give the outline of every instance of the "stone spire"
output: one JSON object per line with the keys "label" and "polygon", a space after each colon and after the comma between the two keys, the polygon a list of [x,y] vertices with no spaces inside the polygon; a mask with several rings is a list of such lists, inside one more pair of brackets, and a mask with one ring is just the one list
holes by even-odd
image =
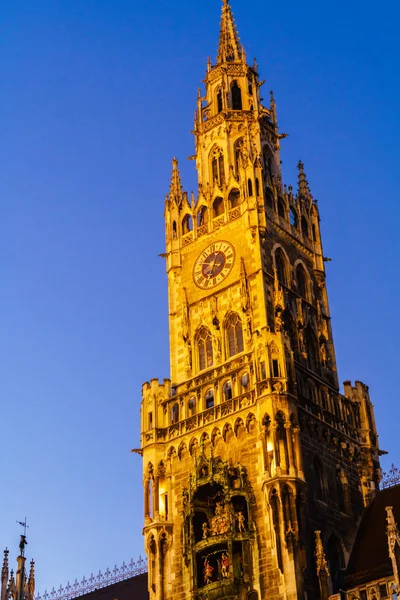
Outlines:
{"label": "stone spire", "polygon": [[5,600],[6,598],[7,586],[9,574],[9,565],[8,560],[9,550],[6,548],[4,551],[4,556],[2,569],[1,574],[1,600]]}
{"label": "stone spire", "polygon": [[327,561],[321,538],[321,531],[315,531],[315,554],[317,575],[319,580],[320,594],[321,600],[328,600],[329,596],[329,586],[328,582],[330,575]]}
{"label": "stone spire", "polygon": [[228,62],[240,60],[244,57],[244,53],[243,48],[240,43],[240,39],[229,2],[229,0],[223,0],[222,12],[220,28],[219,44],[217,58],[217,63]]}
{"label": "stone spire", "polygon": [[178,167],[178,161],[176,157],[174,157],[172,163],[172,172],[170,188],[169,196],[169,200],[177,205],[178,208],[181,208],[184,196],[180,175]]}
{"label": "stone spire", "polygon": [[394,516],[393,511],[393,507],[387,505],[386,509],[387,515],[387,527],[386,531],[387,535],[389,555],[392,562],[393,573],[395,581],[397,595],[400,591],[400,562],[398,558],[398,553],[396,553],[396,547],[397,543],[400,547],[400,533],[397,526]]}
{"label": "stone spire", "polygon": [[304,163],[301,161],[299,161],[297,166],[299,171],[298,176],[298,193],[299,197],[305,198],[309,198],[312,196],[311,195],[308,183],[304,169]]}
{"label": "stone spire", "polygon": [[35,584],[35,565],[34,560],[31,560],[30,565],[29,577],[28,578],[25,593],[25,598],[29,598],[29,600],[33,600],[34,598]]}

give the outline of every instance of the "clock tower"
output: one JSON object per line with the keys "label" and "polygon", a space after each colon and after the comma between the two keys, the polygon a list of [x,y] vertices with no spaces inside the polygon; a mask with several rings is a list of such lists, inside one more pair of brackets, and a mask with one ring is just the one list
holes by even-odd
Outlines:
{"label": "clock tower", "polygon": [[340,588],[342,575],[363,507],[371,500],[379,481],[378,445],[372,405],[366,384],[345,382],[343,395],[339,388],[328,303],[318,207],[310,191],[303,165],[300,161],[297,192],[282,183],[280,143],[286,134],[279,133],[275,100],[271,92],[269,106],[262,105],[258,64],[249,65],[239,38],[229,2],[224,0],[216,64],[208,62],[204,96],[199,90],[194,128],[198,193],[190,198],[183,190],[176,158],[173,162],[171,183],[165,206],[166,236],[166,266],[168,277],[171,377],[161,382],[153,380],[144,384],[141,419],[144,484],[144,536],[149,568],[150,600],[287,599],[324,599]]}

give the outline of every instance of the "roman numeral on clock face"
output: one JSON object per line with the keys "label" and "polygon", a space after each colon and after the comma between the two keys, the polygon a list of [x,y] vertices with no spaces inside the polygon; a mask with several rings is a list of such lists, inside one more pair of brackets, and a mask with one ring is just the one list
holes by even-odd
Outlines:
{"label": "roman numeral on clock face", "polygon": [[235,254],[234,248],[231,243],[224,241],[215,241],[205,248],[198,257],[193,268],[193,278],[196,285],[203,289],[210,289],[220,284],[229,274],[234,264]]}

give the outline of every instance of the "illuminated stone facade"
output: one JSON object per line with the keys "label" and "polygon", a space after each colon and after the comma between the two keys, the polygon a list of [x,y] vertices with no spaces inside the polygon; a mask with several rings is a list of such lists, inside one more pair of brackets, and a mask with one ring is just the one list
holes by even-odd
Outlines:
{"label": "illuminated stone facade", "polygon": [[171,378],[144,384],[141,418],[144,488],[144,536],[149,568],[150,600],[285,599],[325,598],[339,588],[361,513],[376,491],[380,476],[376,428],[367,386],[360,382],[344,384],[344,395],[340,395],[328,302],[318,209],[300,162],[297,192],[281,183],[280,142],[275,101],[271,93],[269,108],[262,105],[258,65],[249,66],[237,33],[230,6],[224,0],[217,62],[207,66],[204,97],[199,94],[194,127],[199,194],[191,199],[182,188],[177,162],[174,158],[171,184],[165,207],[166,233],[166,265],[168,277]]}

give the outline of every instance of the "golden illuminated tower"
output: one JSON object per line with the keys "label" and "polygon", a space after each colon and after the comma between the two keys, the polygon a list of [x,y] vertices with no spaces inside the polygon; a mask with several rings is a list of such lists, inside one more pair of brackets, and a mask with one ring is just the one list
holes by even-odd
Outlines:
{"label": "golden illuminated tower", "polygon": [[365,384],[345,382],[344,396],[339,391],[328,303],[317,205],[311,193],[300,161],[297,193],[281,184],[280,143],[275,102],[272,93],[268,109],[261,104],[258,65],[248,66],[228,1],[224,0],[216,65],[208,63],[204,96],[199,92],[194,129],[198,178],[198,195],[189,199],[182,187],[176,158],[173,162],[171,184],[165,208],[170,337],[171,379],[144,383],[141,419],[145,510],[144,534],[149,566],[150,600],[225,599],[323,599],[340,585],[341,573],[353,541],[357,520],[379,482],[378,445],[371,401]]}

